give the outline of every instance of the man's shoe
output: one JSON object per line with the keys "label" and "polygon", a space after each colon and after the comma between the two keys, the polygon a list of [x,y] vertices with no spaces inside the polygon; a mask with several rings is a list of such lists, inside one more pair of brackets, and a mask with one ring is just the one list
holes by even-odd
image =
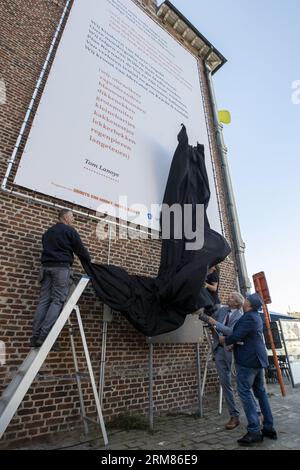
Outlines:
{"label": "man's shoe", "polygon": [[259,443],[263,441],[263,437],[262,433],[252,433],[248,432],[246,435],[236,441],[241,445],[246,446],[248,446],[257,443]]}
{"label": "man's shoe", "polygon": [[44,337],[39,337],[36,341],[36,347],[41,347],[44,342],[46,338]]}
{"label": "man's shoe", "polygon": [[264,428],[262,430],[262,435],[265,437],[267,437],[273,440],[277,440],[277,432],[274,430],[276,429],[268,430]]}
{"label": "man's shoe", "polygon": [[34,336],[33,335],[30,339],[30,346],[33,348],[39,347],[37,345],[38,337]]}
{"label": "man's shoe", "polygon": [[53,346],[52,345],[51,351],[56,352],[60,352],[61,350],[60,346],[58,341],[56,341]]}
{"label": "man's shoe", "polygon": [[228,430],[232,430],[239,426],[240,424],[239,418],[237,417],[231,417],[229,421],[225,426],[226,429]]}

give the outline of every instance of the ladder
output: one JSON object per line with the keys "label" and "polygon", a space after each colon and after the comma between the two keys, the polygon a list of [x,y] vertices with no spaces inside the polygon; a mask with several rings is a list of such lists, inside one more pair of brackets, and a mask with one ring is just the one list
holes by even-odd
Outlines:
{"label": "ladder", "polygon": [[70,319],[71,313],[75,310],[84,350],[86,362],[89,374],[97,410],[98,419],[105,446],[108,446],[108,440],[94,376],[79,308],[77,303],[90,280],[88,276],[83,276],[80,280],[67,300],[56,322],[42,345],[39,349],[32,349],[14,377],[3,393],[0,399],[0,438],[1,438],[21,403],[55,342],[64,326],[68,321],[73,358],[74,362],[81,409],[81,413],[84,423],[85,433],[88,432],[87,420],[97,424],[97,422],[86,416],[85,411],[79,371],[73,335],[72,325]]}
{"label": "ladder", "polygon": [[[202,382],[201,393],[202,398],[204,396],[206,381],[209,363],[211,361],[213,361],[214,355],[213,346],[212,341],[210,335],[207,330],[207,326],[203,328],[205,335],[206,339],[209,345],[206,358],[203,376]],[[219,385],[219,399],[218,412],[220,416],[222,413],[223,391],[222,387],[223,386]]]}

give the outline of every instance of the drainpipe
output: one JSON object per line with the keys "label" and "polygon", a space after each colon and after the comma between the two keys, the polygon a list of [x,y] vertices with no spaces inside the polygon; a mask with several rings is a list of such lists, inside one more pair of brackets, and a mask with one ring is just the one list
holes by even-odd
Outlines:
{"label": "drainpipe", "polygon": [[208,81],[210,95],[211,99],[215,130],[221,163],[221,169],[223,177],[226,199],[229,218],[229,222],[231,229],[235,257],[237,264],[237,268],[240,291],[244,295],[250,292],[251,286],[247,271],[245,256],[245,244],[242,239],[234,195],[227,157],[227,148],[224,142],[223,131],[223,125],[219,123],[218,112],[211,71],[206,63],[206,73]]}

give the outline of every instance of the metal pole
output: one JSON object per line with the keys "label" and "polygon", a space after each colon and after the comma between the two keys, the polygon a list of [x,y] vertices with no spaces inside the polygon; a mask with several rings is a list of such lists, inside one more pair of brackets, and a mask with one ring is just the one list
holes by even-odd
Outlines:
{"label": "metal pole", "polygon": [[[263,302],[263,310],[265,322],[272,350],[274,362],[276,369],[279,382],[281,390],[282,396],[286,396],[286,392],[279,364],[277,355],[274,341],[270,323],[270,318],[268,309],[267,305]],[[260,279],[258,277],[257,281],[257,285],[260,296],[263,301],[263,295],[261,283]]]}
{"label": "metal pole", "polygon": [[153,344],[149,342],[149,425],[151,432],[154,428],[154,424],[153,405]]}
{"label": "metal pole", "polygon": [[78,364],[74,339],[72,323],[71,324],[70,316],[68,319],[68,323],[70,339],[73,358],[74,365],[75,369],[75,373],[78,390],[80,403],[81,413],[84,424],[84,430],[86,436],[89,432],[88,424],[86,420],[86,415],[84,402],[81,383],[80,374]]}
{"label": "metal pole", "polygon": [[109,266],[110,262],[111,246],[111,225],[109,225],[108,242],[108,252],[107,263]]}
{"label": "metal pole", "polygon": [[244,252],[245,252],[245,244],[242,239],[239,223],[237,211],[231,179],[227,158],[227,148],[225,145],[222,131],[223,127],[221,123],[219,123],[217,106],[212,77],[210,68],[206,64],[206,72],[209,91],[211,98],[211,105],[214,122],[214,126],[216,134],[217,145],[218,145],[224,184],[230,221],[230,225],[238,268],[239,282],[241,290],[243,294],[250,292],[251,284],[248,275]]}
{"label": "metal pole", "polygon": [[220,384],[219,397],[219,409],[218,411],[220,416],[222,413],[222,406],[223,394],[223,390],[221,385]]}
{"label": "metal pole", "polygon": [[201,394],[203,397],[204,395],[204,391],[206,383],[206,380],[208,365],[210,353],[209,349],[207,353],[206,360],[204,370],[202,383]]}
{"label": "metal pole", "polygon": [[201,367],[200,350],[200,346],[198,342],[196,345],[196,354],[197,372],[198,392],[198,401],[199,415],[202,419],[203,415],[203,405],[202,401],[201,384]]}
{"label": "metal pole", "polygon": [[102,433],[105,446],[109,445],[108,444],[108,440],[104,421],[101,408],[94,376],[92,367],[89,353],[86,341],[85,335],[81,318],[79,308],[76,304],[75,309],[80,332],[83,345],[87,365],[91,383],[95,401],[100,425]]}
{"label": "metal pole", "polygon": [[205,389],[207,373],[209,360],[210,354],[212,355],[212,359],[213,357],[213,348],[209,334],[207,330],[207,327],[204,327],[203,330],[205,334],[208,344],[209,345],[208,348],[205,365],[203,377],[202,386],[202,390],[201,392],[203,397],[204,395],[204,389]]}
{"label": "metal pole", "polygon": [[105,320],[103,323],[102,344],[101,359],[100,368],[99,389],[99,398],[101,406],[102,406],[103,402],[104,382],[105,372],[106,350],[107,328],[107,323]]}
{"label": "metal pole", "polygon": [[[99,385],[99,398],[101,406],[102,408],[103,400],[104,389],[105,373],[106,355],[107,339],[107,323],[105,312],[105,308],[106,306],[104,304],[103,309],[103,322],[102,343],[101,360],[100,364]],[[111,226],[109,226],[108,241],[108,254],[107,263],[109,266],[110,262],[111,240]]]}
{"label": "metal pole", "polygon": [[[211,339],[208,332],[206,328],[204,328],[205,335],[208,342],[210,346],[210,348],[207,353],[206,362],[204,370],[202,388],[202,397],[204,394],[204,389],[206,381],[207,372],[209,359],[210,354],[211,354],[213,359],[214,355],[213,346]],[[223,391],[221,386],[220,384],[219,393],[219,401],[218,412],[221,416],[222,412],[222,407]]]}

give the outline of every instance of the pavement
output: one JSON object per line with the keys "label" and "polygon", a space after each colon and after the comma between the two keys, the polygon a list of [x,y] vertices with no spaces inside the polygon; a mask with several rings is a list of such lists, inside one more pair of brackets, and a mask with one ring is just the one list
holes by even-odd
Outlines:
{"label": "pavement", "polygon": [[[262,443],[249,447],[242,447],[237,444],[237,439],[244,435],[246,431],[246,420],[243,412],[241,418],[241,425],[234,430],[230,431],[225,430],[224,426],[228,419],[226,408],[224,403],[222,415],[218,414],[217,403],[206,404],[204,408],[204,416],[200,419],[194,414],[178,414],[160,417],[156,417],[154,423],[154,432],[146,429],[132,429],[128,431],[120,429],[108,429],[109,449],[114,450],[180,450],[184,451],[193,450],[249,450],[253,449],[266,450],[300,450],[300,389],[294,389],[287,385],[287,397],[282,397],[278,385],[268,385],[268,391],[278,437],[276,441],[265,438]],[[102,437],[93,432],[89,437],[82,435],[80,431],[64,432],[47,438],[37,439],[25,446],[13,448],[18,449],[35,449],[52,450],[56,449],[73,450],[104,450]]]}

